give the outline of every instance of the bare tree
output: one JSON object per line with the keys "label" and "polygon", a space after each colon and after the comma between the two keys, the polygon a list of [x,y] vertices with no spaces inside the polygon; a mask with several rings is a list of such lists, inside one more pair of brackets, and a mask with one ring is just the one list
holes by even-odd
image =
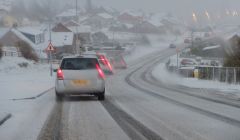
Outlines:
{"label": "bare tree", "polygon": [[3,55],[2,44],[0,44],[0,59],[1,59]]}

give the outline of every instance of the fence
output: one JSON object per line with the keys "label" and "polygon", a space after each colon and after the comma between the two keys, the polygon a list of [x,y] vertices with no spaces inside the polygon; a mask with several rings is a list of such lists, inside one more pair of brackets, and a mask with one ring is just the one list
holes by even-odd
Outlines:
{"label": "fence", "polygon": [[21,52],[15,51],[3,51],[3,56],[7,56],[18,57],[22,57],[22,56]]}
{"label": "fence", "polygon": [[197,67],[198,71],[199,79],[210,80],[220,81],[223,82],[236,84],[240,84],[240,68],[222,67]]}

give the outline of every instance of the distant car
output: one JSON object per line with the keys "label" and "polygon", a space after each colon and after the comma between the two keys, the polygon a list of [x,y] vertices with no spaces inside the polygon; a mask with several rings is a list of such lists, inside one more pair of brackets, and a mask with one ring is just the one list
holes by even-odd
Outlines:
{"label": "distant car", "polygon": [[93,54],[92,56],[88,55],[89,56],[80,56],[64,57],[61,62],[60,64],[60,68],[56,70],[57,74],[55,84],[55,90],[57,99],[61,99],[64,95],[83,95],[85,94],[90,95],[94,95],[98,97],[98,100],[104,100],[105,98],[105,76],[103,71],[101,68],[97,58]]}
{"label": "distant car", "polygon": [[181,65],[186,66],[190,66],[198,64],[194,61],[195,60],[185,58],[181,60]]}
{"label": "distant car", "polygon": [[114,68],[118,68],[125,69],[127,68],[127,65],[124,59],[121,55],[117,55],[119,56],[115,56],[111,58],[111,62],[114,67]]}
{"label": "distant car", "polygon": [[198,37],[197,38],[196,36],[195,41],[202,41],[202,38]]}
{"label": "distant car", "polygon": [[99,61],[101,67],[106,74],[114,74],[113,66],[112,65],[106,55],[107,54],[101,53],[97,53],[96,55]]}
{"label": "distant car", "polygon": [[176,45],[175,44],[171,44],[170,43],[169,48],[176,48]]}
{"label": "distant car", "polygon": [[205,32],[207,33],[204,33],[204,37],[210,37],[210,33],[209,32]]}
{"label": "distant car", "polygon": [[185,43],[188,44],[186,43],[191,43],[190,38],[189,40],[188,38],[184,40],[184,44]]}

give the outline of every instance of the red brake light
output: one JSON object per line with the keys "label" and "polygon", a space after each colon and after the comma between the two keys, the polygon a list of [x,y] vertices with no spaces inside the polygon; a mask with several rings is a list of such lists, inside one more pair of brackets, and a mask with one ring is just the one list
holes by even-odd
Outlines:
{"label": "red brake light", "polygon": [[102,55],[100,57],[101,62],[105,65],[107,65],[106,61],[106,57]]}
{"label": "red brake light", "polygon": [[63,80],[64,78],[64,77],[63,73],[61,69],[58,69],[57,72],[57,79],[59,80]]}
{"label": "red brake light", "polygon": [[96,64],[96,68],[98,72],[100,78],[105,79],[105,75],[103,71],[98,64]]}

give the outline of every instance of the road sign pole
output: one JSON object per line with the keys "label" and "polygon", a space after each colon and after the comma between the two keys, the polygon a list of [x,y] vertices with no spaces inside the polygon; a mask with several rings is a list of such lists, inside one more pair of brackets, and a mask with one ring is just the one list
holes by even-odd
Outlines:
{"label": "road sign pole", "polygon": [[52,63],[52,51],[50,51],[50,76],[54,75],[53,74]]}

